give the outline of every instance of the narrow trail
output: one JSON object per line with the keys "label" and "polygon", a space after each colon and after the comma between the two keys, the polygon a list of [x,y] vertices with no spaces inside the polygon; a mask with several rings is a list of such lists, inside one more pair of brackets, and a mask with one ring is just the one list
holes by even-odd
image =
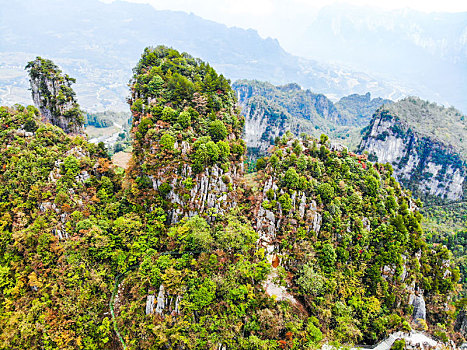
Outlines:
{"label": "narrow trail", "polygon": [[115,281],[115,286],[111,296],[110,302],[109,303],[113,326],[114,330],[122,345],[122,348],[125,350],[127,349],[126,345],[124,341],[124,340],[120,334],[118,329],[114,311],[114,306],[115,298],[116,294],[118,291],[119,286],[124,276],[124,274],[118,274]]}

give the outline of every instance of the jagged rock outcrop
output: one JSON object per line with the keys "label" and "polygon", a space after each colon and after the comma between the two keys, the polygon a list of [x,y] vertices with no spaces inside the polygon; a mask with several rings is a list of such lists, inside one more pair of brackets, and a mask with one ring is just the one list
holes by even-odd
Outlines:
{"label": "jagged rock outcrop", "polygon": [[29,73],[32,98],[36,106],[45,120],[59,127],[69,134],[77,134],[83,132],[83,126],[84,118],[75,99],[75,93],[71,87],[75,80],[67,75],[63,75],[60,69],[51,61],[37,56],[36,60],[29,62],[26,68]]}
{"label": "jagged rock outcrop", "polygon": [[423,296],[423,291],[422,291],[417,295],[416,295],[412,303],[413,307],[414,307],[413,314],[413,319],[415,323],[419,323],[421,319],[422,320],[425,321],[426,319],[426,307],[425,300]]}
{"label": "jagged rock outcrop", "polygon": [[[168,217],[169,222],[173,224],[179,222],[181,218],[205,213],[209,221],[214,220],[215,216],[224,214],[237,205],[235,195],[238,185],[238,181],[243,171],[242,163],[237,166],[230,168],[226,171],[215,165],[198,174],[194,173],[191,166],[184,164],[180,170],[176,169],[164,169],[154,175],[148,176],[152,181],[154,190],[158,190],[163,183],[169,183],[171,188],[165,197],[172,205]],[[188,178],[193,178],[193,184],[187,185],[184,181]]]}
{"label": "jagged rock outcrop", "polygon": [[146,315],[154,313],[158,315],[171,314],[172,316],[176,315],[180,313],[180,303],[182,299],[182,296],[178,294],[171,294],[165,289],[163,284],[161,284],[158,291],[157,297],[153,294],[148,294],[146,301],[146,307],[145,311]]}
{"label": "jagged rock outcrop", "polygon": [[[408,98],[392,105],[381,108],[374,115],[367,132],[359,147],[360,152],[369,152],[369,160],[375,160],[381,163],[390,163],[398,180],[417,195],[424,198],[429,197],[435,197],[446,200],[453,201],[465,198],[466,184],[465,180],[467,172],[465,147],[461,136],[456,136],[458,132],[462,133],[462,130],[453,130],[462,127],[465,131],[465,122],[462,115],[455,110],[442,108],[417,99]],[[433,131],[431,123],[442,129],[441,133]],[[453,142],[457,137],[461,140],[457,142]]]}
{"label": "jagged rock outcrop", "polygon": [[[294,140],[290,135],[281,139],[256,175],[259,193],[256,197],[255,208],[251,215],[254,227],[259,234],[259,244],[274,267],[265,284],[266,292],[282,300],[289,300],[300,308],[313,304],[318,296],[322,295],[327,277],[343,266],[354,269],[353,275],[367,275],[361,282],[361,287],[375,294],[382,286],[398,297],[391,296],[387,306],[394,310],[410,310],[408,306],[413,305],[414,312],[406,315],[407,321],[422,326],[433,321],[438,315],[449,311],[448,298],[443,299],[444,310],[432,309],[440,305],[437,293],[427,281],[443,277],[453,287],[458,275],[445,247],[428,248],[421,240],[420,215],[415,200],[391,177],[392,171],[391,166],[371,163],[364,157],[349,153],[345,147],[331,146],[325,137],[318,141],[309,136]],[[278,279],[280,268],[288,272]],[[349,282],[338,281],[343,284],[340,290],[347,288]],[[397,225],[407,225],[405,229]],[[341,301],[336,300],[333,305]]]}
{"label": "jagged rock outcrop", "polygon": [[[270,201],[277,202],[280,196],[285,193],[284,189],[280,189],[277,185],[278,180],[271,176],[266,181],[263,189],[261,205],[255,213],[256,221],[255,227],[259,234],[259,244],[265,248],[268,253],[272,254],[277,247],[276,234],[284,223],[286,214],[279,203],[278,210],[276,213],[270,206]],[[299,220],[303,220],[307,228],[307,234],[311,231],[315,234],[319,233],[322,221],[322,217],[317,208],[317,204],[315,200],[306,196],[304,192],[300,191],[292,194],[291,198],[292,202],[292,213],[297,213]]]}

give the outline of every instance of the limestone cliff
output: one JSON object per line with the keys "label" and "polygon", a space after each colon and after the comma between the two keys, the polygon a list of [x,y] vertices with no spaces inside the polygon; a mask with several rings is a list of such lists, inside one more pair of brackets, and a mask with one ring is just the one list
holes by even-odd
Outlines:
{"label": "limestone cliff", "polygon": [[[264,249],[278,269],[290,273],[281,286],[286,287],[283,291],[278,284],[268,280],[267,289],[281,300],[287,299],[308,306],[322,293],[327,275],[338,272],[341,266],[357,275],[367,276],[360,281],[366,290],[374,292],[383,288],[398,296],[385,304],[392,310],[412,310],[406,315],[416,328],[423,326],[422,319],[432,323],[438,315],[448,310],[449,297],[440,301],[432,284],[425,282],[428,276],[442,276],[448,281],[454,281],[458,275],[453,266],[446,248],[441,246],[430,248],[424,243],[420,225],[421,215],[415,201],[391,176],[391,166],[369,163],[365,157],[350,153],[344,148],[337,150],[324,138],[319,141],[310,137],[294,139],[283,136],[273,149],[273,153],[257,173],[256,177],[258,193],[251,217],[255,229],[259,235],[258,245]],[[341,280],[343,290],[352,282]],[[407,228],[402,230],[401,223],[406,222]],[[369,280],[378,281],[365,285]],[[274,269],[271,276],[279,273]],[[293,294],[293,300],[287,293]]]}
{"label": "limestone cliff", "polygon": [[466,134],[464,116],[454,110],[431,105],[417,99],[409,98],[392,105],[381,108],[374,115],[367,131],[359,147],[360,151],[369,153],[370,160],[392,164],[396,176],[398,180],[417,195],[423,198],[433,197],[450,201],[454,201],[465,198],[466,184],[466,161],[465,148],[462,133]]}
{"label": "limestone cliff", "polygon": [[32,94],[32,98],[36,106],[45,120],[63,129],[66,133],[73,134],[82,133],[82,129],[84,118],[75,99],[75,94],[71,86],[76,80],[67,75],[63,75],[59,68],[51,61],[37,56],[36,60],[29,62],[26,68],[29,73]]}

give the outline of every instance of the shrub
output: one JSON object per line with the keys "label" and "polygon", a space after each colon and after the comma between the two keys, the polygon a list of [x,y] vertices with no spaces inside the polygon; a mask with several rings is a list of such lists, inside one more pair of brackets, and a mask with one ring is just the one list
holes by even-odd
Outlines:
{"label": "shrub", "polygon": [[319,253],[319,258],[324,271],[329,272],[331,272],[335,270],[335,265],[337,258],[337,256],[334,248],[332,244],[327,243],[323,245],[323,247]]}
{"label": "shrub", "polygon": [[293,189],[297,189],[299,185],[299,176],[296,171],[295,168],[289,168],[286,172],[284,178],[284,183],[286,187]]}
{"label": "shrub", "polygon": [[217,146],[219,149],[219,155],[221,159],[225,161],[228,160],[228,159],[230,155],[230,147],[228,143],[223,141],[219,141],[217,142]]}
{"label": "shrub", "polygon": [[404,350],[406,344],[405,339],[399,339],[395,341],[394,342],[390,349],[393,350]]}
{"label": "shrub", "polygon": [[184,221],[183,224],[176,229],[176,233],[179,239],[186,243],[186,247],[190,250],[208,250],[214,241],[209,231],[209,226],[206,221],[202,218],[196,215]]}
{"label": "shrub", "polygon": [[131,111],[141,113],[143,109],[143,101],[140,99],[136,99],[131,106]]}
{"label": "shrub", "polygon": [[219,158],[220,151],[216,144],[212,141],[210,141],[205,144],[206,150],[206,152],[211,162],[211,163],[215,163]]}
{"label": "shrub", "polygon": [[265,168],[267,164],[265,160],[263,159],[265,158],[259,158],[256,163],[256,170],[258,171]]}
{"label": "shrub", "polygon": [[281,195],[278,200],[281,205],[282,209],[286,212],[290,211],[292,207],[292,201],[288,193],[285,193]]}
{"label": "shrub", "polygon": [[172,187],[169,183],[165,182],[161,184],[158,189],[159,193],[164,197],[165,197],[169,194],[172,189]]}
{"label": "shrub", "polygon": [[328,203],[333,199],[334,195],[334,188],[328,183],[322,183],[318,185],[317,190],[317,191],[321,198],[324,202]]}
{"label": "shrub", "polygon": [[158,93],[161,89],[163,87],[164,81],[157,73],[150,81],[148,84],[148,91],[150,94],[154,94]]}
{"label": "shrub", "polygon": [[319,295],[324,291],[325,281],[326,283],[326,278],[314,270],[313,264],[309,263],[304,265],[301,272],[300,276],[297,280],[297,284],[301,289],[304,295],[309,294],[315,296]]}
{"label": "shrub", "polygon": [[185,111],[183,112],[181,112],[177,120],[178,124],[183,128],[188,128],[191,124],[191,115],[189,112]]}
{"label": "shrub", "polygon": [[227,135],[227,129],[223,122],[220,120],[213,120],[209,125],[209,134],[214,141],[216,142],[224,139]]}
{"label": "shrub", "polygon": [[161,118],[163,121],[170,122],[175,121],[178,115],[176,111],[172,108],[167,106],[163,109],[162,113]]}
{"label": "shrub", "polygon": [[219,245],[221,249],[230,250],[240,250],[245,251],[253,247],[254,247],[255,243],[258,238],[258,234],[247,224],[244,224],[235,217],[229,217],[227,226],[219,234],[217,240]]}
{"label": "shrub", "polygon": [[313,343],[317,343],[321,341],[323,339],[323,335],[321,331],[313,322],[309,321],[309,322],[306,329],[307,333],[307,340]]}
{"label": "shrub", "polygon": [[175,138],[171,135],[167,133],[161,137],[160,142],[159,142],[162,149],[168,151],[172,151],[174,150]]}

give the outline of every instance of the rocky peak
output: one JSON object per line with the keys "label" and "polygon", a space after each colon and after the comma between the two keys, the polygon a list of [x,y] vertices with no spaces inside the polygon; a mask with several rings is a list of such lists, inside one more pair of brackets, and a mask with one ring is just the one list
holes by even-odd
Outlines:
{"label": "rocky peak", "polygon": [[33,101],[44,119],[54,125],[59,127],[69,134],[78,134],[83,132],[83,124],[84,118],[75,99],[75,93],[71,87],[75,80],[66,74],[62,74],[61,70],[50,60],[38,57],[33,61],[29,62],[26,67],[29,73],[32,96]]}
{"label": "rocky peak", "polygon": [[224,214],[225,210],[236,205],[236,195],[238,179],[243,173],[243,155],[246,149],[244,142],[240,137],[244,119],[239,114],[236,104],[235,95],[228,82],[222,75],[218,75],[209,65],[188,55],[169,48],[168,47],[147,48],[136,68],[132,83],[131,109],[133,113],[134,161],[130,171],[137,192],[136,201],[145,199],[152,203],[162,203],[168,213],[169,222],[176,223],[186,216],[203,215],[210,222],[218,215]]}

